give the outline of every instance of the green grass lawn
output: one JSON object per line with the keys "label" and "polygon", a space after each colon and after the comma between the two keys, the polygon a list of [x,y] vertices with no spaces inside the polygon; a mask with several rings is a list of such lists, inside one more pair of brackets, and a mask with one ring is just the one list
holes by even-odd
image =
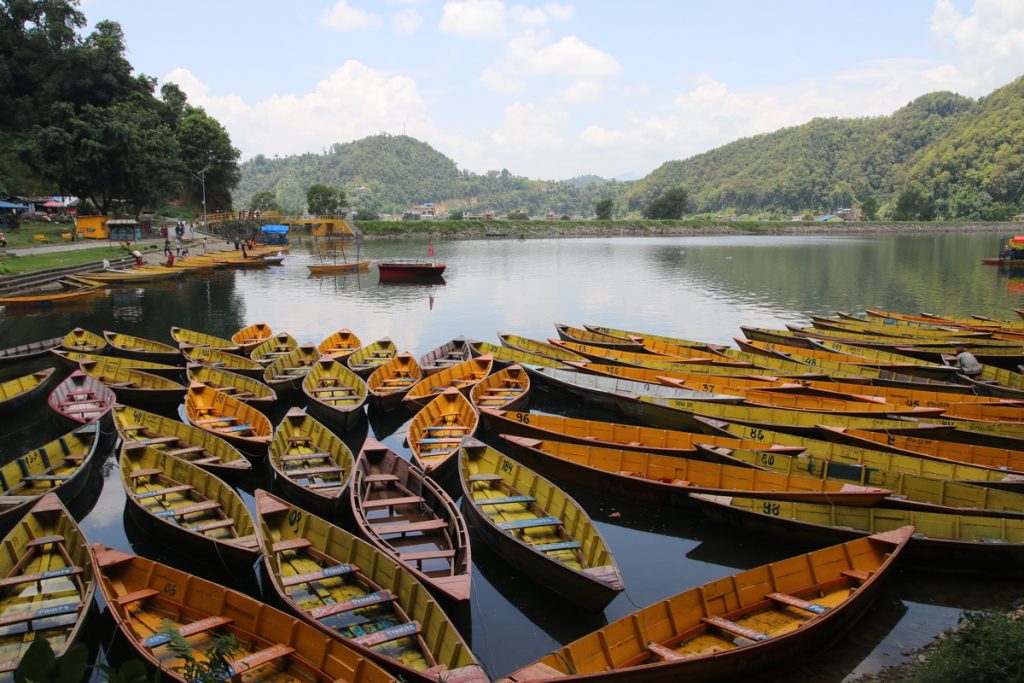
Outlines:
{"label": "green grass lawn", "polygon": [[[8,275],[19,274],[41,270],[71,266],[107,259],[112,260],[130,255],[129,252],[119,247],[112,247],[104,245],[67,251],[61,251],[29,255],[19,255],[15,252],[10,252],[5,256],[0,256],[0,275]],[[157,244],[147,244],[142,251],[157,249]]]}
{"label": "green grass lawn", "polygon": [[[22,223],[19,230],[2,230],[8,243],[7,248],[29,247],[50,244],[61,244],[71,241],[62,238],[62,233],[72,233],[75,228],[74,223]],[[36,233],[44,235],[51,241],[47,242],[36,241],[33,237]]]}

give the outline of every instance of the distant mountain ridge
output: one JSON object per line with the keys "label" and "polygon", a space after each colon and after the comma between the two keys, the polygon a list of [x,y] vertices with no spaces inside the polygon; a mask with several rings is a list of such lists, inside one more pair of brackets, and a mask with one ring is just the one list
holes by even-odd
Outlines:
{"label": "distant mountain ridge", "polygon": [[458,169],[456,163],[423,142],[404,136],[376,135],[346,144],[336,144],[324,155],[308,154],[269,160],[261,155],[242,165],[242,179],[234,199],[241,206],[256,192],[269,189],[284,205],[302,207],[306,187],[317,182],[343,188],[358,207],[396,213],[409,206],[427,201],[470,212],[493,210],[500,215],[523,207],[532,215],[592,215],[595,203],[608,196],[616,200],[616,215],[635,214],[666,190],[680,185],[689,191],[691,212],[786,215],[807,210],[825,212],[835,208],[856,206],[873,197],[890,214],[899,194],[914,189],[932,203],[938,218],[999,219],[1024,211],[1024,77],[976,101],[947,91],[923,95],[890,115],[859,119],[817,118],[805,124],[739,140],[683,160],[669,161],[639,181],[621,182],[587,174],[561,182],[532,180],[512,175],[506,170],[478,174]]}

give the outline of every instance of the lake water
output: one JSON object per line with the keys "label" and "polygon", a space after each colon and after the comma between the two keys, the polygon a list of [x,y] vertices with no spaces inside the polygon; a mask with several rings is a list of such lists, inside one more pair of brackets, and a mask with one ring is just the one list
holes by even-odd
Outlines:
{"label": "lake water", "polygon": [[[0,347],[56,336],[78,325],[98,333],[105,329],[166,341],[172,324],[226,336],[247,324],[263,321],[303,342],[317,342],[342,327],[351,328],[365,343],[387,335],[417,357],[457,335],[493,341],[500,330],[537,338],[555,337],[554,322],[599,324],[725,344],[740,334],[739,325],[774,327],[807,321],[807,315],[868,308],[1012,317],[1024,291],[1024,280],[979,264],[981,258],[996,253],[1003,234],[975,234],[826,237],[723,237],[505,240],[434,243],[438,260],[448,264],[444,285],[382,285],[375,272],[311,279],[304,265],[320,261],[308,244],[295,246],[283,266],[257,271],[218,271],[172,283],[117,289],[76,306],[32,315],[9,313],[0,316]],[[641,606],[724,575],[790,555],[795,550],[775,540],[752,537],[706,523],[693,512],[639,506],[564,486],[594,517],[616,557],[628,588],[599,615],[583,613],[507,567],[481,543],[474,544],[473,600],[465,635],[480,660],[495,679]],[[856,631],[826,654],[799,660],[785,679],[839,681],[905,660],[905,654],[956,623],[963,609],[1003,608],[1019,595],[1019,584],[905,573],[893,580]],[[254,577],[231,576],[194,564],[136,528],[124,513],[125,497],[111,456],[92,490],[81,525],[89,539],[172,563],[258,595],[260,588]],[[4,416],[0,454],[7,459],[58,434],[45,406],[14,417]],[[427,241],[377,241],[349,247],[346,259],[425,256]],[[369,430],[401,454],[408,414],[370,418]],[[575,407],[541,395],[531,405],[537,410],[584,415]],[[111,658],[122,656],[105,620],[93,640],[104,649],[115,642]],[[255,488],[269,484],[266,472],[238,486],[248,503]],[[3,368],[2,378],[25,373],[33,364]],[[365,433],[343,435],[355,451]]]}

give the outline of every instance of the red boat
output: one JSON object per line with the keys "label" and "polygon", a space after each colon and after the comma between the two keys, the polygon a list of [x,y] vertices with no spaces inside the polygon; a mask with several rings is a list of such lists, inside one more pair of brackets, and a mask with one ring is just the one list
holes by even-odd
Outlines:
{"label": "red boat", "polygon": [[427,261],[411,261],[396,261],[378,262],[379,276],[380,281],[427,280],[440,278],[446,269],[446,264]]}

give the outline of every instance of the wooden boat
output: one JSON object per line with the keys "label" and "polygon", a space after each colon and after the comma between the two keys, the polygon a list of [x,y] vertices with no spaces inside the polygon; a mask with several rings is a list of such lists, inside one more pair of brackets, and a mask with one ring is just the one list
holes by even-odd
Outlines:
{"label": "wooden boat", "polygon": [[665,399],[677,399],[689,402],[715,402],[738,403],[743,400],[741,396],[714,394],[679,388],[632,381],[615,377],[609,377],[561,369],[524,366],[531,378],[541,384],[572,394],[580,400],[606,409],[619,410],[619,400],[637,402],[643,397]]}
{"label": "wooden boat", "polygon": [[99,380],[77,369],[48,394],[48,404],[56,413],[68,423],[75,426],[96,422],[103,427],[109,427],[110,412],[116,400],[115,394]]}
{"label": "wooden boat", "polygon": [[123,443],[138,443],[161,451],[199,466],[225,480],[235,480],[252,471],[252,466],[239,450],[224,440],[204,430],[164,416],[128,406],[116,405],[113,410],[114,425]]}
{"label": "wooden boat", "polygon": [[169,378],[179,377],[184,371],[184,367],[114,356],[105,356],[87,353],[51,349],[50,352],[61,366],[74,370],[78,369],[80,363],[93,361],[106,363],[126,369],[134,369]]}
{"label": "wooden boat", "polygon": [[448,473],[454,470],[455,462],[454,456],[463,437],[474,435],[479,424],[479,415],[469,400],[455,388],[448,388],[414,416],[408,428],[407,435],[408,446],[412,454],[413,460],[425,473],[440,480]]}
{"label": "wooden boat", "polygon": [[76,327],[63,338],[61,343],[60,348],[66,351],[72,351],[88,353],[101,353],[105,351],[107,347],[107,341],[101,337],[81,328]]}
{"label": "wooden boat", "polygon": [[58,280],[63,290],[38,290],[34,292],[0,297],[0,307],[15,309],[51,307],[66,304],[76,303],[82,300],[105,292],[106,287],[99,282],[88,284],[82,281],[70,280]]}
{"label": "wooden boat", "polygon": [[46,353],[52,349],[58,348],[63,341],[64,337],[55,337],[25,344],[18,345],[2,349],[0,349],[0,365],[14,363],[31,358],[40,356]]}
{"label": "wooden boat", "polygon": [[464,336],[458,336],[425,354],[418,361],[425,375],[432,375],[442,370],[467,361],[473,357],[473,352]]}
{"label": "wooden boat", "polygon": [[751,363],[735,363],[716,354],[680,347],[673,347],[679,350],[679,355],[649,351],[631,352],[570,342],[550,338],[551,343],[568,349],[587,359],[610,364],[667,370],[678,369],[688,371],[695,365],[711,364],[752,367]]}
{"label": "wooden boat", "polygon": [[181,347],[184,358],[189,362],[220,368],[257,379],[263,376],[265,368],[258,362],[246,357],[222,351],[209,347],[184,345]]}
{"label": "wooden boat", "polygon": [[495,370],[514,364],[527,364],[545,367],[565,368],[565,363],[541,355],[477,340],[468,340],[473,356],[476,357],[487,354],[492,356]]}
{"label": "wooden boat", "polygon": [[321,357],[312,367],[302,382],[302,389],[307,398],[307,405],[309,412],[326,423],[343,430],[349,430],[366,417],[363,407],[367,399],[368,391],[366,383],[357,375],[346,367],[342,361],[331,357]]}
{"label": "wooden boat", "polygon": [[241,400],[265,413],[269,413],[272,409],[277,400],[276,392],[270,387],[255,379],[217,367],[198,364],[188,364],[187,376],[190,382],[199,382]]}
{"label": "wooden boat", "polygon": [[561,340],[589,346],[629,352],[643,353],[644,349],[641,342],[592,331],[584,328],[574,327],[565,324],[555,323],[556,332]]}
{"label": "wooden boat", "polygon": [[263,382],[276,391],[279,395],[298,390],[314,364],[320,359],[320,352],[311,344],[305,344],[283,355],[277,357],[262,370]]}
{"label": "wooden boat", "polygon": [[684,368],[665,370],[608,364],[591,361],[578,362],[566,361],[565,365],[569,368],[589,373],[622,378],[645,383],[678,386],[678,380],[688,384],[688,388],[704,390],[687,382],[699,378],[700,383],[709,382],[750,388],[756,385],[767,387],[791,383],[811,381],[815,377],[825,376],[800,373],[797,377],[792,374],[777,375],[762,369],[738,366],[711,364],[689,365]]}
{"label": "wooden boat", "polygon": [[131,404],[168,405],[178,405],[183,399],[186,387],[179,383],[160,376],[107,363],[101,361],[84,361],[79,364],[82,371],[101,382],[111,389],[119,402]]}
{"label": "wooden boat", "polygon": [[281,355],[285,355],[295,349],[299,346],[298,342],[288,333],[280,333],[269,338],[250,351],[250,358],[264,365],[268,364]]}
{"label": "wooden boat", "polygon": [[237,681],[364,681],[368,683],[394,682],[394,678],[338,640],[327,637],[318,629],[244,594],[154,561],[95,544],[92,548],[102,593],[114,621],[140,657],[170,680],[185,683],[184,661],[169,648],[173,628],[199,652],[209,647],[213,638],[231,633],[240,650],[230,656],[228,665],[215,675]]}
{"label": "wooden boat", "polygon": [[[905,472],[936,479],[953,481],[1015,491],[1024,491],[1024,479],[1010,472],[973,466],[964,463],[946,462],[856,446],[822,439],[829,434],[827,429],[818,434],[819,438],[811,438],[716,420],[697,418],[711,430],[722,435],[780,445],[804,448],[807,456],[850,466],[847,472],[847,478],[853,480],[862,476],[857,470],[876,470],[896,473]],[[771,453],[758,466],[770,466]],[[880,480],[872,478],[864,482],[874,485]],[[865,471],[863,476],[872,476],[871,471]]]}
{"label": "wooden boat", "polygon": [[239,345],[230,340],[205,333],[175,326],[170,329],[170,334],[173,340],[180,345],[184,344],[189,346],[202,347],[208,347],[229,353],[233,352],[237,353],[241,350]]}
{"label": "wooden boat", "polygon": [[544,356],[550,359],[562,362],[571,361],[585,361],[589,359],[566,348],[543,341],[536,340],[512,334],[499,332],[497,335],[502,345],[512,349]]}
{"label": "wooden boat", "polygon": [[282,602],[303,620],[336,637],[341,637],[348,646],[407,681],[436,682],[447,680],[482,683],[488,680],[451,621],[411,572],[378,549],[325,520],[257,488],[256,493],[257,526],[266,573]]}
{"label": "wooden boat", "polygon": [[99,430],[96,422],[69,432],[39,447],[35,447],[0,467],[0,528],[7,529],[46,493],[56,493],[65,504],[71,503],[86,486],[100,439]]}
{"label": "wooden boat", "polygon": [[233,444],[245,452],[255,456],[264,456],[272,436],[272,428],[267,417],[256,409],[233,397],[202,384],[193,382],[186,393],[185,406],[186,416],[191,424]]}
{"label": "wooden boat", "polygon": [[366,272],[369,270],[369,260],[358,261],[328,264],[329,263],[313,264],[307,264],[307,267],[312,275],[330,275]]}
{"label": "wooden boat", "polygon": [[247,269],[252,268],[264,268],[273,265],[278,265],[283,259],[268,257],[248,255],[250,256],[226,257],[219,258],[220,262],[230,267]]}
{"label": "wooden boat", "polygon": [[520,365],[512,365],[490,375],[472,387],[470,391],[470,399],[478,410],[486,407],[507,410],[518,410],[526,406],[531,389],[530,377]]}
{"label": "wooden boat", "polygon": [[971,403],[954,403],[944,409],[942,415],[948,418],[981,422],[994,422],[1017,423],[1024,421],[1024,407],[1019,403],[987,404]]}
{"label": "wooden boat", "polygon": [[1024,400],[1024,376],[1020,373],[987,365],[982,365],[982,375],[973,378],[961,373],[957,373],[958,380],[967,384],[976,392],[985,396],[1001,397],[1013,400]]}
{"label": "wooden boat", "polygon": [[122,356],[161,363],[175,363],[180,361],[181,355],[180,349],[164,343],[130,335],[109,331],[103,331],[103,336],[114,353]]}
{"label": "wooden boat", "polygon": [[330,335],[318,344],[317,349],[323,355],[330,355],[343,360],[361,347],[361,340],[351,331],[347,329],[342,329]]}
{"label": "wooden boat", "polygon": [[688,493],[701,493],[777,499],[843,503],[849,505],[875,505],[891,494],[889,489],[834,482],[817,477],[782,474],[770,471],[618,449],[507,435],[500,435],[513,448],[520,461],[549,476],[603,493],[622,496],[638,502],[667,506],[686,507],[690,505]]}
{"label": "wooden boat", "polygon": [[[0,604],[1,623],[8,631],[0,640],[4,658],[0,663],[0,674],[10,678],[35,639],[45,639],[56,656],[61,656],[82,639],[84,624],[92,602],[95,589],[95,573],[86,539],[72,517],[54,494],[47,494],[39,499],[16,527],[4,537],[0,557],[0,580],[4,589]],[[24,631],[15,635],[9,631],[13,627]]]}
{"label": "wooden boat", "polygon": [[441,277],[445,271],[447,265],[443,263],[408,261],[377,262],[380,281],[430,280]]}
{"label": "wooden boat", "polygon": [[587,609],[601,610],[624,589],[623,579],[613,556],[598,528],[579,504],[555,485],[535,472],[474,438],[468,437],[462,441],[459,456],[460,479],[467,518],[500,556],[512,566],[551,591]]}
{"label": "wooden boat", "polygon": [[676,347],[682,347],[707,353],[712,352],[716,345],[698,341],[678,338],[646,332],[624,330],[610,327],[585,324],[584,328],[590,331],[629,340],[638,341],[646,346],[655,344]]}
{"label": "wooden boat", "polygon": [[367,439],[356,461],[349,493],[350,504],[359,531],[370,543],[401,563],[421,582],[441,598],[457,603],[470,600],[471,554],[468,528],[455,503],[441,487],[408,462],[374,439]]}
{"label": "wooden boat", "polygon": [[45,392],[56,371],[50,367],[40,371],[17,377],[0,383],[0,409],[9,419],[15,411],[25,405],[33,402]]}
{"label": "wooden boat", "polygon": [[347,445],[325,426],[299,408],[291,408],[275,430],[270,452],[270,463],[275,475],[276,485],[288,499],[330,518],[335,518],[343,501],[353,469],[354,457]]}
{"label": "wooden boat", "polygon": [[491,357],[485,355],[447,367],[431,375],[425,377],[410,389],[402,402],[413,412],[422,408],[439,394],[449,388],[455,388],[459,390],[465,395],[469,393],[472,388],[490,374],[493,367],[493,361]]}
{"label": "wooden boat", "polygon": [[230,340],[233,344],[237,345],[242,352],[248,354],[255,348],[272,337],[273,333],[269,325],[265,323],[256,323],[243,328],[231,336]]}
{"label": "wooden boat", "polygon": [[716,580],[655,603],[572,642],[501,679],[506,683],[560,679],[649,682],[739,680],[755,668],[759,672],[802,654],[819,651],[850,630],[871,604],[910,540],[915,528],[904,527],[764,565]]}
{"label": "wooden boat", "polygon": [[155,269],[141,270],[121,270],[111,269],[100,271],[89,272],[87,276],[88,280],[99,282],[109,285],[116,284],[137,284],[179,278],[187,271],[180,269],[169,268],[160,270]]}
{"label": "wooden boat", "polygon": [[824,543],[837,539],[849,539],[912,524],[915,531],[907,561],[929,571],[979,573],[1017,575],[1024,567],[1024,520],[1001,517],[969,516],[926,511],[856,507],[801,502],[706,496],[695,493],[693,497],[705,515],[714,520],[730,523],[760,534],[784,535],[789,541]]}
{"label": "wooden boat", "polygon": [[141,443],[127,442],[122,447],[120,459],[120,476],[134,518],[155,537],[165,539],[180,552],[196,558],[216,559],[228,568],[248,569],[258,557],[259,551],[252,519],[243,501],[228,484],[193,464]]}
{"label": "wooden boat", "polygon": [[351,370],[362,377],[367,377],[377,368],[394,358],[398,353],[397,348],[390,338],[385,337],[377,341],[356,350],[346,358],[346,363]]}
{"label": "wooden boat", "polygon": [[406,351],[397,355],[391,360],[374,370],[366,380],[370,402],[379,410],[388,411],[397,408],[408,391],[419,381],[423,378],[423,372],[413,356]]}
{"label": "wooden boat", "polygon": [[840,398],[800,393],[776,392],[753,389],[749,389],[742,393],[746,404],[775,408],[782,408],[810,412],[867,417],[908,417],[926,420],[930,417],[947,414],[949,409],[915,406],[911,407],[885,402],[880,398],[861,396],[851,396]]}

